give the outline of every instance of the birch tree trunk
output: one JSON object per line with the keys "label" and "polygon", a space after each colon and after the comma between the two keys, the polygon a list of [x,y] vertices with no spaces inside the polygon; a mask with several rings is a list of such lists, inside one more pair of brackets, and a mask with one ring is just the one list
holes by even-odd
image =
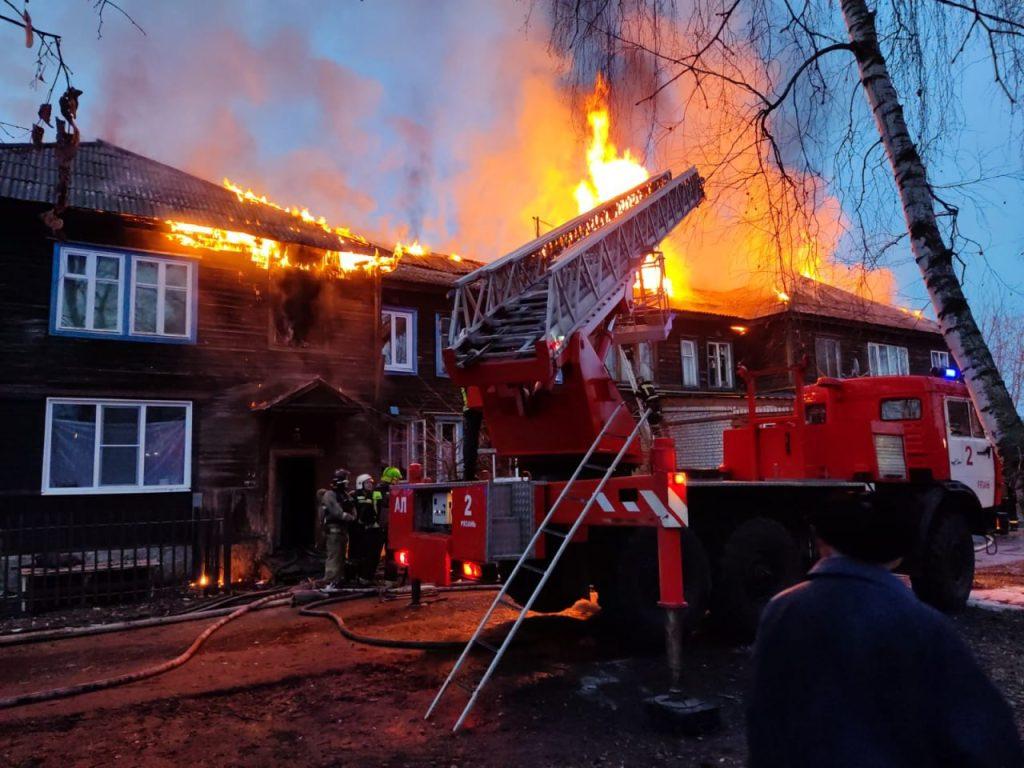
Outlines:
{"label": "birch tree trunk", "polygon": [[924,164],[908,131],[903,111],[878,42],[874,13],[868,9],[866,0],[841,0],[841,9],[858,65],[862,84],[895,178],[915,259],[923,277],[944,337],[961,370],[986,432],[995,441],[1010,488],[1018,488],[1024,447],[1024,426],[966,300],[954,269],[952,252],[943,239],[934,211],[934,203]]}

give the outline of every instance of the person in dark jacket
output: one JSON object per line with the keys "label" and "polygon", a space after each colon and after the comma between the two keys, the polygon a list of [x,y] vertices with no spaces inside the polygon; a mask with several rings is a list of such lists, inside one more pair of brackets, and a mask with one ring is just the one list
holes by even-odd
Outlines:
{"label": "person in dark jacket", "polygon": [[355,557],[358,581],[362,585],[367,585],[374,581],[384,542],[384,538],[379,519],[379,502],[382,495],[375,489],[372,475],[362,474],[357,479],[357,487],[353,495],[356,512],[356,522],[353,531],[356,535],[354,542],[357,553]]}
{"label": "person in dark jacket", "polygon": [[859,499],[846,499],[836,504],[814,524],[822,558],[811,570],[807,580],[776,596],[767,606],[759,626],[754,655],[754,677],[748,712],[747,730],[750,768],[902,768],[906,767],[1015,768],[1024,765],[1024,756],[1011,710],[946,617],[918,600],[906,585],[891,573],[912,540],[912,520],[898,510],[876,510]]}
{"label": "person in dark jacket", "polygon": [[326,555],[324,576],[328,588],[335,589],[344,581],[346,557],[349,546],[349,528],[356,519],[355,506],[348,491],[348,471],[338,468],[333,474],[330,488],[318,490],[316,496],[322,524],[325,534]]}

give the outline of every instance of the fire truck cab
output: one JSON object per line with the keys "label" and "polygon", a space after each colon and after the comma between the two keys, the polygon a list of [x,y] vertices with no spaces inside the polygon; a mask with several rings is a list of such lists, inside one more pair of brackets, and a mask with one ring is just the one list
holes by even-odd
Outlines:
{"label": "fire truck cab", "polygon": [[957,483],[972,492],[980,510],[996,507],[1001,497],[999,461],[984,433],[963,382],[945,378],[922,376],[885,376],[847,379],[822,378],[807,388],[799,385],[793,413],[782,417],[753,415],[744,426],[727,430],[724,435],[724,474],[735,480],[767,480],[784,478],[861,480],[876,483],[906,483],[920,486],[935,483]]}

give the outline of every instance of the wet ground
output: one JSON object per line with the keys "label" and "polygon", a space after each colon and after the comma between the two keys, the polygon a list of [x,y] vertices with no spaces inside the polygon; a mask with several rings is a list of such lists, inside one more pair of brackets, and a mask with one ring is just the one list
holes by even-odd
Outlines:
{"label": "wet ground", "polygon": [[[117,689],[0,712],[0,766],[167,765],[274,766],[283,764],[337,766],[739,766],[744,764],[743,699],[749,667],[749,651],[707,635],[697,636],[686,648],[686,687],[691,694],[719,701],[725,727],[701,740],[658,733],[645,714],[641,699],[664,689],[667,681],[662,658],[636,655],[588,603],[581,603],[563,615],[533,617],[526,622],[516,644],[461,734],[449,734],[466,694],[456,687],[430,723],[422,717],[454,658],[450,653],[388,650],[350,643],[327,620],[299,616],[294,608],[276,608],[244,616],[218,632],[190,663],[165,675]],[[0,697],[86,681],[134,670],[181,653],[210,620],[115,634],[0,649]],[[357,631],[390,638],[455,640],[467,638],[489,595],[462,593],[432,598],[416,609],[403,600],[381,603],[376,599],[334,607]],[[1024,637],[1024,611],[968,609],[954,621],[1013,706],[1024,726],[1024,662],[1018,649]],[[1024,583],[1013,562],[999,562],[979,571],[979,585],[998,578],[1003,585]]]}

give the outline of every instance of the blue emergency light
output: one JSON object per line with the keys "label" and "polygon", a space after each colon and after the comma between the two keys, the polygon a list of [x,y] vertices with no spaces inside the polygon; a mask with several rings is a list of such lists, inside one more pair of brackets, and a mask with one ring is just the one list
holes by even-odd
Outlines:
{"label": "blue emergency light", "polygon": [[951,380],[955,380],[959,378],[959,372],[956,368],[950,367],[946,367],[944,370],[944,378]]}

